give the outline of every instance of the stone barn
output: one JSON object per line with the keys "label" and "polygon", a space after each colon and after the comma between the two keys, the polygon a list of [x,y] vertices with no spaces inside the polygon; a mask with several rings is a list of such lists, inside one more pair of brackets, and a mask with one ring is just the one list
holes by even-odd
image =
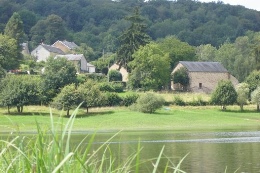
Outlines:
{"label": "stone barn", "polygon": [[[233,84],[235,86],[239,83],[237,79],[233,76],[225,69],[221,63],[217,62],[200,62],[184,61],[180,61],[177,66],[176,66],[172,72],[173,75],[178,69],[179,69],[183,67],[186,69],[189,77],[189,85],[187,86],[187,90],[192,92],[196,92],[211,93],[216,87],[219,81],[224,80],[230,80]],[[174,90],[182,90],[183,87],[179,84],[176,84],[172,83],[171,88]]]}

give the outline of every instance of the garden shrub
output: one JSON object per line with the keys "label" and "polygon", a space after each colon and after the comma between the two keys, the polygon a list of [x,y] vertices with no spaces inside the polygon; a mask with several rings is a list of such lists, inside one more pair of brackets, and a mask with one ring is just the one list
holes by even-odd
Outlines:
{"label": "garden shrub", "polygon": [[109,80],[110,81],[122,81],[122,74],[117,70],[111,70],[108,72]]}
{"label": "garden shrub", "polygon": [[186,104],[184,100],[179,96],[175,96],[174,99],[174,104],[180,106],[185,106]]}
{"label": "garden shrub", "polygon": [[138,94],[133,94],[129,95],[126,95],[126,96],[122,98],[122,105],[125,106],[129,106],[135,103],[139,96]]}
{"label": "garden shrub", "polygon": [[151,93],[147,93],[142,95],[136,100],[136,103],[131,106],[130,109],[134,111],[137,111],[145,113],[153,113],[158,109],[162,107],[165,101],[161,96],[157,96]]}
{"label": "garden shrub", "polygon": [[118,82],[102,82],[104,83],[100,83],[99,88],[100,86],[100,91],[109,92],[116,92],[118,93],[123,92],[124,88],[123,84]]}
{"label": "garden shrub", "polygon": [[108,92],[104,95],[106,95],[107,105],[110,106],[117,106],[121,105],[122,100],[120,96],[116,93],[112,92]]}
{"label": "garden shrub", "polygon": [[197,99],[192,98],[194,99],[192,101],[188,103],[188,105],[193,106],[203,106],[207,105],[207,101],[205,101],[201,98],[203,97],[198,96],[200,97],[197,97]]}

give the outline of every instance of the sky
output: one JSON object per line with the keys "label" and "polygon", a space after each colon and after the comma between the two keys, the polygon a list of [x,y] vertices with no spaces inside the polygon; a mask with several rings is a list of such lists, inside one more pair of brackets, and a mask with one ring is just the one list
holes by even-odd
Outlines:
{"label": "sky", "polygon": [[[260,0],[220,0],[221,1],[225,3],[225,4],[236,5],[241,5],[247,7],[245,8],[253,9],[259,11],[260,11]],[[219,0],[199,0],[197,1],[204,2],[218,2]]]}

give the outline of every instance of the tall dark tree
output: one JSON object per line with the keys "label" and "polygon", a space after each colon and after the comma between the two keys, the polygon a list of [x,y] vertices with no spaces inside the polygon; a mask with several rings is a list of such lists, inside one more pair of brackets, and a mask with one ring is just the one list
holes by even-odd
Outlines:
{"label": "tall dark tree", "polygon": [[142,19],[138,7],[136,7],[132,16],[126,17],[127,22],[128,21],[132,23],[131,24],[129,28],[123,32],[123,33],[119,38],[120,47],[118,48],[117,52],[119,65],[124,67],[128,70],[130,70],[129,67],[128,63],[132,61],[133,60],[133,56],[132,56],[135,51],[139,49],[140,46],[143,46],[150,42],[150,38],[147,34],[146,31],[147,27],[144,23],[144,19]]}
{"label": "tall dark tree", "polygon": [[25,34],[24,36],[23,20],[22,22],[20,15],[16,12],[11,16],[11,17],[6,25],[4,32],[4,34],[10,37],[15,39],[16,41],[17,39],[17,43],[20,44],[23,42]]}

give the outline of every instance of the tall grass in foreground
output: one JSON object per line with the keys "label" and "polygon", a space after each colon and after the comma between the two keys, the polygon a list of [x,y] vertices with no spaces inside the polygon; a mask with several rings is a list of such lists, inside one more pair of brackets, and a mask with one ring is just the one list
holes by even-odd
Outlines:
{"label": "tall grass in foreground", "polygon": [[[41,173],[50,172],[54,173],[59,172],[69,173],[73,172],[88,173],[94,173],[103,172],[107,173],[142,172],[147,172],[140,169],[142,164],[152,162],[150,165],[153,173],[157,172],[161,159],[167,159],[167,163],[164,167],[164,172],[184,172],[180,168],[181,163],[186,156],[175,166],[171,159],[164,156],[163,152],[164,150],[164,146],[156,159],[147,160],[147,161],[141,159],[141,147],[139,142],[136,152],[126,158],[122,163],[117,160],[114,153],[110,150],[109,143],[117,133],[109,139],[94,151],[91,149],[95,138],[95,134],[91,135],[87,142],[87,135],[75,148],[70,145],[73,125],[79,106],[64,125],[64,123],[61,117],[59,123],[54,124],[52,113],[50,111],[50,128],[44,131],[37,122],[37,134],[32,136],[23,136],[18,130],[13,137],[12,135],[7,139],[0,140],[0,172],[21,173]],[[101,153],[101,158],[96,156]],[[82,147],[83,143],[88,145]]]}

